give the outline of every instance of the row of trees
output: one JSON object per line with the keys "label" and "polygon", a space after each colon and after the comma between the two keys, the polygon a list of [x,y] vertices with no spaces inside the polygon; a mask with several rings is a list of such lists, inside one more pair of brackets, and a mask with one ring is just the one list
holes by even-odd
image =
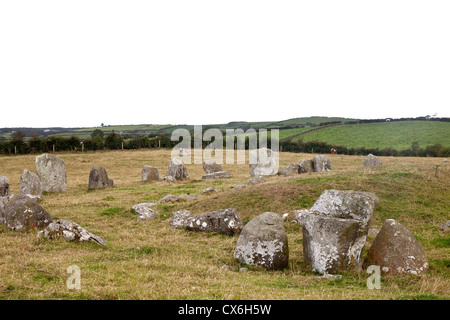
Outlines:
{"label": "row of trees", "polygon": [[[172,148],[180,142],[178,141],[171,141],[170,136],[166,134],[162,134],[150,137],[146,136],[136,136],[124,139],[123,137],[113,132],[105,136],[101,130],[95,130],[89,139],[80,140],[80,137],[72,136],[67,138],[63,137],[50,136],[45,138],[34,137],[25,141],[25,135],[19,131],[13,134],[10,141],[0,141],[0,154],[18,154],[39,153],[57,151],[92,151],[108,149],[111,150],[123,149],[160,148]],[[294,143],[291,139],[287,139],[278,142],[281,150],[287,152],[318,153],[330,153],[331,148],[336,149],[339,154],[354,155],[366,155],[370,153],[381,156],[417,156],[450,157],[450,148],[437,144],[421,148],[418,142],[413,142],[410,148],[403,150],[396,150],[392,148],[348,148],[344,146],[338,146],[316,141],[304,142],[300,139]],[[249,149],[249,137],[245,137],[245,148]],[[210,141],[203,141],[202,146],[203,148],[210,144]],[[226,148],[226,140],[224,136],[222,143],[223,147]],[[267,146],[271,148],[271,139],[268,139]],[[190,146],[194,146],[193,135]],[[233,143],[237,148],[237,140]]]}

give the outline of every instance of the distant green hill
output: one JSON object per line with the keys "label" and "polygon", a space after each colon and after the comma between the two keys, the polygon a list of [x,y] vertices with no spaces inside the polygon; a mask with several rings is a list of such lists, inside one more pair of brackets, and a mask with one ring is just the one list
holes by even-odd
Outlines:
{"label": "distant green hill", "polygon": [[441,144],[446,147],[450,147],[450,122],[430,121],[401,121],[397,122],[388,122],[342,125],[324,128],[297,136],[292,139],[294,142],[301,138],[304,142],[315,141],[320,141],[338,146],[341,145],[350,148],[357,148],[361,147],[370,148],[377,148],[381,149],[390,147],[397,150],[401,150],[410,148],[413,141],[417,141],[421,147],[437,144]]}

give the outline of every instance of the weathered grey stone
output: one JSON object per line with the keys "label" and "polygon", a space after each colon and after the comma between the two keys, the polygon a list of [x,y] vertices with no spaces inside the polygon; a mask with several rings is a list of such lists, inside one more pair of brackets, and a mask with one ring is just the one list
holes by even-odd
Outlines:
{"label": "weathered grey stone", "polygon": [[176,182],[176,179],[174,177],[170,176],[165,176],[161,178],[160,179],[160,180],[165,181],[172,182]]}
{"label": "weathered grey stone", "polygon": [[10,184],[8,178],[4,176],[0,176],[0,197],[10,196]]}
{"label": "weathered grey stone", "polygon": [[226,171],[217,171],[219,172],[215,172],[207,174],[202,176],[202,179],[213,179],[228,178],[233,176],[228,172]]}
{"label": "weathered grey stone", "polygon": [[309,159],[302,159],[299,164],[299,173],[307,173],[314,172],[314,164],[313,160]]}
{"label": "weathered grey stone", "polygon": [[20,194],[25,195],[29,195],[34,196],[40,198],[42,195],[42,185],[39,176],[27,170],[24,170],[24,171],[20,178]]}
{"label": "weathered grey stone", "polygon": [[382,161],[377,157],[374,155],[370,153],[365,159],[363,163],[364,167],[367,167],[378,166],[382,165]]}
{"label": "weathered grey stone", "polygon": [[266,179],[262,176],[254,176],[254,177],[250,179],[247,183],[247,186],[251,186],[257,184],[266,182]]}
{"label": "weathered grey stone", "polygon": [[191,216],[191,212],[188,210],[179,210],[181,211],[176,211],[173,215],[170,224],[170,226],[174,228],[185,228],[187,219]]}
{"label": "weathered grey stone", "polygon": [[54,155],[46,153],[36,157],[36,172],[41,180],[42,190],[46,192],[65,192],[67,187],[66,168],[64,161],[60,158]]}
{"label": "weathered grey stone", "polygon": [[288,240],[284,225],[284,221],[278,213],[266,212],[248,222],[242,230],[236,245],[234,256],[239,262],[250,265],[258,265],[270,270],[281,270],[287,266],[289,257]]}
{"label": "weathered grey stone", "polygon": [[222,172],[223,170],[222,166],[214,161],[204,161],[203,164],[203,168],[207,175],[208,174],[209,174],[217,172]]}
{"label": "weathered grey stone", "polygon": [[157,200],[157,204],[169,202],[177,202],[181,200],[182,199],[178,196],[172,195],[173,194],[168,194],[158,201]]}
{"label": "weathered grey stone", "polygon": [[374,194],[362,192],[334,190],[325,190],[310,210],[300,210],[295,212],[296,220],[303,226],[303,245],[305,262],[315,271],[322,273],[337,273],[353,269],[360,270],[362,265],[362,251],[367,238],[367,234],[373,213],[379,200]]}
{"label": "weathered grey stone", "polygon": [[89,190],[96,189],[100,189],[113,187],[114,183],[112,179],[109,179],[108,175],[104,167],[96,165],[91,169],[89,176],[89,183],[88,188]]}
{"label": "weathered grey stone", "polygon": [[4,218],[5,220],[5,208],[7,203],[12,199],[13,195],[8,195],[10,196],[0,197],[0,224],[4,224],[5,223]]}
{"label": "weathered grey stone", "polygon": [[330,280],[334,281],[342,279],[342,275],[334,275],[326,273],[321,276],[314,277],[315,279],[324,280]]}
{"label": "weathered grey stone", "polygon": [[290,164],[285,168],[277,173],[279,175],[285,175],[285,176],[289,175],[298,174],[299,172],[299,168],[300,168],[299,164]]}
{"label": "weathered grey stone", "polygon": [[270,149],[266,148],[262,148],[258,149],[249,151],[249,162],[250,174],[252,177],[257,176],[262,176],[273,175],[277,173],[278,169],[278,154]]}
{"label": "weathered grey stone", "polygon": [[394,220],[388,218],[384,223],[373,243],[364,262],[364,267],[375,265],[379,266],[383,272],[395,274],[404,273],[417,274],[422,273],[427,271],[429,267],[425,254],[421,246],[409,230]]}
{"label": "weathered grey stone", "polygon": [[53,222],[48,225],[44,230],[40,231],[37,235],[38,238],[56,239],[62,236],[66,241],[75,242],[86,242],[90,241],[102,245],[106,245],[106,241],[96,235],[91,233],[76,223],[70,220],[58,220],[57,222]]}
{"label": "weathered grey stone", "polygon": [[233,190],[237,190],[245,188],[245,186],[243,184],[239,184],[241,185],[238,185],[231,189]]}
{"label": "weathered grey stone", "polygon": [[168,176],[172,177],[176,180],[182,180],[189,179],[189,175],[187,170],[185,166],[181,161],[176,158],[173,158],[169,163],[168,172]]}
{"label": "weathered grey stone", "polygon": [[374,237],[376,237],[379,232],[379,230],[377,229],[369,229],[368,231],[368,235]]}
{"label": "weathered grey stone", "polygon": [[4,222],[9,229],[17,231],[28,231],[36,228],[41,229],[46,227],[49,223],[53,222],[52,216],[33,199],[24,195],[14,195],[6,204],[4,211]]}
{"label": "weathered grey stone", "polygon": [[197,196],[194,194],[186,193],[188,194],[183,194],[179,196],[180,198],[188,200],[193,200],[197,199]]}
{"label": "weathered grey stone", "polygon": [[236,209],[232,208],[228,208],[205,213],[196,216],[192,216],[187,219],[185,227],[187,230],[194,231],[215,232],[224,234],[231,235],[238,233],[242,230],[243,225],[241,220]]}
{"label": "weathered grey stone", "polygon": [[439,229],[442,231],[447,231],[450,227],[450,220],[449,220],[444,224],[439,227]]}
{"label": "weathered grey stone", "polygon": [[132,206],[132,211],[138,214],[137,220],[138,222],[155,219],[158,215],[158,212],[150,208],[158,204],[154,203],[141,203]]}
{"label": "weathered grey stone", "polygon": [[329,158],[325,156],[321,155],[320,155],[313,157],[313,161],[314,171],[317,172],[330,171],[331,169],[331,162]]}
{"label": "weathered grey stone", "polygon": [[211,187],[209,187],[205,189],[201,192],[203,194],[216,192],[220,191]]}
{"label": "weathered grey stone", "polygon": [[159,181],[160,179],[159,173],[157,168],[153,166],[144,165],[142,169],[142,180],[143,182],[150,181]]}

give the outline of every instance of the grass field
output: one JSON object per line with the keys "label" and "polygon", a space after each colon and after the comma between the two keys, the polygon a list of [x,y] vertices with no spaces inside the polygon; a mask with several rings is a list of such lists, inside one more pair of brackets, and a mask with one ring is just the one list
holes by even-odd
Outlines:
{"label": "grass field", "polygon": [[[146,183],[140,182],[142,165],[155,165],[161,174],[166,176],[170,150],[139,150],[89,153],[60,153],[67,166],[68,187],[66,193],[44,194],[41,204],[55,219],[70,219],[106,240],[108,245],[103,247],[90,243],[82,245],[61,240],[36,240],[37,231],[18,233],[0,225],[0,299],[284,299],[450,299],[450,237],[438,228],[449,219],[450,198],[449,165],[438,158],[418,158],[382,157],[383,167],[373,170],[365,170],[362,165],[364,156],[331,155],[332,171],[284,177],[274,176],[267,178],[268,182],[236,191],[230,189],[238,184],[245,184],[250,177],[247,165],[224,165],[224,169],[232,173],[232,178],[213,181],[202,180],[203,170],[201,165],[187,165],[191,180],[176,183],[160,182]],[[289,266],[285,270],[274,272],[251,266],[245,273],[223,269],[221,265],[240,266],[232,256],[238,237],[209,233],[198,233],[169,228],[171,213],[185,208],[196,214],[218,209],[235,207],[245,223],[263,212],[272,211],[280,214],[298,209],[310,208],[323,190],[333,189],[374,192],[381,200],[374,216],[371,228],[380,228],[385,219],[394,218],[409,229],[423,246],[430,265],[428,273],[418,276],[406,275],[390,276],[382,275],[381,290],[369,290],[365,284],[369,275],[363,271],[345,273],[340,281],[328,281],[315,279],[316,274],[306,271],[303,259],[301,226],[286,221],[290,254]],[[143,202],[153,202],[169,194],[179,195],[187,192],[199,194],[196,200],[157,205],[159,216],[156,220],[137,223],[137,216],[130,211],[132,205]],[[7,176],[11,184],[11,192],[17,194],[19,189],[19,178],[24,169],[35,170],[35,155],[0,157],[0,175]],[[89,170],[96,164],[104,166],[116,185],[110,189],[87,191]],[[81,290],[67,289],[66,282],[69,276],[66,271],[72,264],[81,268]],[[280,160],[281,167],[313,156],[309,154],[281,153]],[[210,185],[221,192],[205,195],[199,193]],[[364,250],[364,256],[373,240],[370,236]],[[436,177],[435,163],[441,164]]]}
{"label": "grass field", "polygon": [[346,146],[348,148],[357,148],[361,147],[370,148],[377,148],[381,149],[391,147],[397,150],[403,150],[411,147],[412,141],[418,141],[420,146],[423,147],[439,143],[445,146],[450,146],[450,122],[424,121],[403,121],[399,122],[369,123],[365,124],[345,125],[336,126],[325,128],[302,135],[293,139],[295,141],[301,138],[305,142],[316,140],[326,142],[330,144]]}

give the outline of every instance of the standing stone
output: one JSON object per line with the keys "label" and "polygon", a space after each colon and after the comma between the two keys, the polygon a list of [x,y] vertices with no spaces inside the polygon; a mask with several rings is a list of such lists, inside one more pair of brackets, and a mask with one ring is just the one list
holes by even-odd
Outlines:
{"label": "standing stone", "polygon": [[223,169],[221,165],[216,163],[215,161],[204,161],[203,164],[203,168],[207,175],[208,174],[223,171]]}
{"label": "standing stone", "polygon": [[20,178],[20,194],[23,195],[28,195],[39,198],[42,196],[42,188],[41,179],[35,174],[25,169],[23,173]]}
{"label": "standing stone", "polygon": [[284,221],[280,215],[270,212],[266,212],[248,222],[242,230],[237,243],[234,253],[235,259],[244,264],[253,265],[259,265],[268,270],[280,270],[284,268],[288,265],[289,254],[288,245],[288,240],[284,225]]}
{"label": "standing stone", "polygon": [[100,189],[112,187],[114,184],[113,180],[109,178],[107,173],[104,167],[96,165],[91,169],[89,176],[89,183],[88,188],[89,190],[96,189]]}
{"label": "standing stone", "polygon": [[313,160],[309,159],[302,159],[299,164],[299,173],[307,173],[314,172],[314,165]]}
{"label": "standing stone", "polygon": [[42,186],[42,190],[46,192],[65,192],[67,186],[66,169],[64,161],[60,158],[54,155],[46,153],[36,157],[36,172],[41,180]]}
{"label": "standing stone", "polygon": [[364,268],[373,265],[380,266],[381,270],[386,273],[398,274],[403,273],[418,274],[427,271],[429,266],[424,252],[420,244],[411,233],[411,232],[399,223],[392,219],[388,219],[384,223],[373,243],[364,262]]}
{"label": "standing stone", "polygon": [[370,153],[365,159],[363,163],[364,167],[380,166],[382,163],[382,162],[379,158],[374,155]]}
{"label": "standing stone", "polygon": [[331,169],[331,162],[328,157],[321,155],[313,157],[313,161],[314,171],[317,172],[330,171]]}
{"label": "standing stone", "polygon": [[362,251],[365,244],[372,216],[379,200],[373,193],[335,190],[325,190],[310,210],[300,210],[296,212],[296,218],[303,227],[303,245],[305,262],[315,271],[322,273],[337,273],[353,269],[360,270],[362,265]]}
{"label": "standing stone", "polygon": [[9,180],[4,176],[0,176],[0,197],[6,197],[10,195],[10,187]]}
{"label": "standing stone", "polygon": [[150,181],[159,181],[160,179],[159,173],[157,168],[153,166],[144,165],[142,169],[142,180],[143,182]]}
{"label": "standing stone", "polygon": [[273,175],[277,173],[278,169],[278,157],[277,153],[267,148],[262,148],[258,149],[249,151],[249,162],[250,174],[252,177],[257,176],[262,176]]}
{"label": "standing stone", "polygon": [[188,210],[179,210],[181,211],[176,211],[173,215],[170,224],[170,226],[174,228],[185,228],[187,219],[191,216],[191,212]]}
{"label": "standing stone", "polygon": [[169,162],[168,171],[168,176],[172,177],[176,180],[182,180],[189,179],[189,175],[187,170],[185,166],[181,161],[176,158],[174,158]]}
{"label": "standing stone", "polygon": [[290,164],[285,168],[277,173],[279,175],[285,175],[285,176],[294,174],[298,174],[299,172],[299,164]]}
{"label": "standing stone", "polygon": [[240,232],[243,228],[243,224],[235,208],[230,208],[228,209],[223,209],[205,213],[187,218],[185,228],[190,231],[216,232],[228,235],[232,235]]}
{"label": "standing stone", "polygon": [[253,178],[249,179],[248,183],[247,181],[247,186],[251,186],[257,184],[266,182],[266,179],[262,176],[254,176]]}
{"label": "standing stone", "polygon": [[24,195],[16,195],[7,203],[4,210],[5,214],[4,218],[4,222],[8,228],[17,231],[28,231],[36,228],[41,229],[46,227],[49,223],[53,222],[53,220],[49,213],[38,204],[36,200]]}

